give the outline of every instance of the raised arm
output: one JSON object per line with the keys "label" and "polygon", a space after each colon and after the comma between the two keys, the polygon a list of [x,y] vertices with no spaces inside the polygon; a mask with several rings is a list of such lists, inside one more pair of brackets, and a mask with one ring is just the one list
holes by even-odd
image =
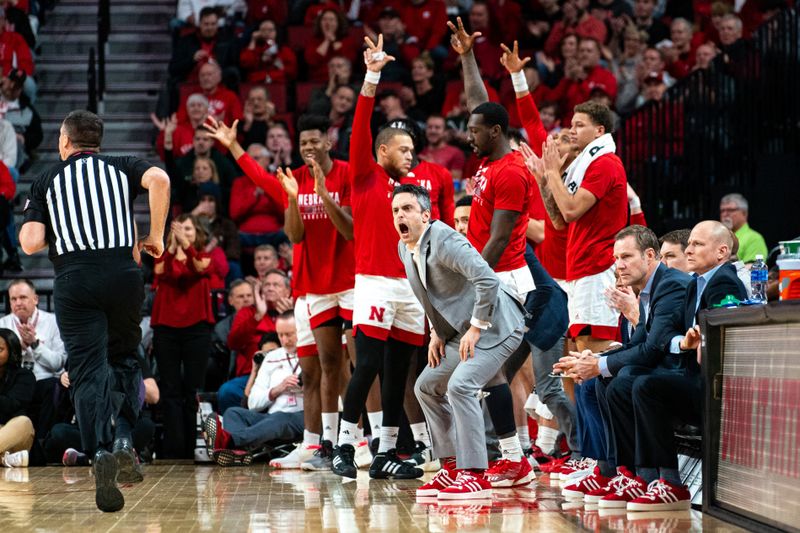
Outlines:
{"label": "raised arm", "polygon": [[482,35],[481,32],[476,32],[471,35],[467,33],[460,17],[457,17],[457,26],[449,21],[447,23],[452,33],[451,38],[451,46],[460,56],[463,70],[465,87],[465,93],[467,97],[467,105],[470,112],[476,107],[481,104],[489,101],[488,93],[481,77],[479,69],[473,51],[473,46],[476,39]]}
{"label": "raised arm", "polygon": [[520,120],[528,136],[529,142],[535,154],[541,158],[542,146],[546,140],[547,134],[542,122],[537,108],[529,89],[523,70],[525,66],[532,58],[519,58],[518,42],[514,40],[513,49],[509,49],[505,44],[501,44],[503,51],[500,61],[510,74],[517,99],[517,106]]}
{"label": "raised arm", "polygon": [[382,69],[387,64],[396,59],[383,53],[383,37],[381,33],[376,44],[368,37],[364,38],[367,48],[364,52],[364,60],[367,70],[357,103],[353,120],[350,148],[350,160],[351,174],[355,180],[365,176],[375,165],[372,146],[373,142],[370,124],[375,102],[375,97]]}

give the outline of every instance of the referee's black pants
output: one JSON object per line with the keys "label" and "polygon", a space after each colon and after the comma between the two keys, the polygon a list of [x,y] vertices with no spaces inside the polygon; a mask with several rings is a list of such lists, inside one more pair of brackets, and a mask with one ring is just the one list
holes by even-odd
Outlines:
{"label": "referee's black pants", "polygon": [[[110,449],[115,437],[114,426],[130,428],[138,418],[140,410],[139,391],[141,372],[135,355],[141,339],[140,320],[144,291],[142,273],[132,259],[130,249],[120,249],[117,253],[101,254],[72,258],[67,262],[57,265],[54,286],[54,300],[57,323],[68,355],[67,364],[71,396],[75,410],[84,451],[92,456],[98,448]],[[128,423],[120,425],[118,421],[123,416]]]}

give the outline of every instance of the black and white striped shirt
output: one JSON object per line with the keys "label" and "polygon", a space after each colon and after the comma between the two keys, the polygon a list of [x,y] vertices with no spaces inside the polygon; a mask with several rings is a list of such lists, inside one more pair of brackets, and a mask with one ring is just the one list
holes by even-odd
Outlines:
{"label": "black and white striped shirt", "polygon": [[135,157],[117,157],[88,152],[80,152],[57,164],[37,178],[31,188],[24,210],[24,222],[35,221],[45,224],[50,258],[54,260],[68,257],[74,253],[117,249],[121,251],[131,249],[135,242],[133,204],[137,194],[141,192],[141,180],[143,173],[153,165]]}

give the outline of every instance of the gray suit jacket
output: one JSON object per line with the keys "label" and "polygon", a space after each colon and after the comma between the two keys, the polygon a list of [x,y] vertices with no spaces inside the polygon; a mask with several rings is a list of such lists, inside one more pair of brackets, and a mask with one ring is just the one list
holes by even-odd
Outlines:
{"label": "gray suit jacket", "polygon": [[482,331],[477,348],[488,349],[497,346],[523,326],[524,314],[523,308],[467,239],[445,224],[439,221],[432,221],[428,230],[423,236],[419,245],[421,272],[425,279],[427,287],[422,284],[420,274],[405,243],[399,242],[398,248],[410,285],[438,336],[446,341],[459,337],[469,329],[471,317],[492,323],[488,330]]}

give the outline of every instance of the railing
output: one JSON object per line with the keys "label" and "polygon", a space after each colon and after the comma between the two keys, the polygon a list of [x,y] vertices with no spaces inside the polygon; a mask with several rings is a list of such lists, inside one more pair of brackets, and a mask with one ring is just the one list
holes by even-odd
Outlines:
{"label": "railing", "polygon": [[93,46],[89,51],[87,82],[87,90],[88,100],[87,109],[96,114],[98,110],[97,85],[97,74],[95,54],[95,50]]}
{"label": "railing", "polygon": [[[741,42],[727,55],[720,54],[709,69],[696,71],[668,90],[661,101],[646,104],[628,116],[619,132],[620,150],[630,181],[639,194],[649,223],[657,233],[678,228],[689,228],[699,220],[719,218],[719,197],[730,192],[740,192],[750,199],[750,218],[770,242],[799,233],[798,217],[789,217],[791,206],[789,190],[780,192],[786,186],[797,192],[795,163],[800,155],[800,64],[798,60],[798,18],[796,8],[779,13],[755,32],[750,40]],[[787,217],[777,216],[783,210]]]}
{"label": "railing", "polygon": [[89,53],[87,83],[87,91],[88,99],[87,110],[97,113],[102,104],[106,89],[106,49],[110,32],[110,0],[99,0],[98,4],[97,21],[97,43],[96,52],[94,47],[90,48]]}

